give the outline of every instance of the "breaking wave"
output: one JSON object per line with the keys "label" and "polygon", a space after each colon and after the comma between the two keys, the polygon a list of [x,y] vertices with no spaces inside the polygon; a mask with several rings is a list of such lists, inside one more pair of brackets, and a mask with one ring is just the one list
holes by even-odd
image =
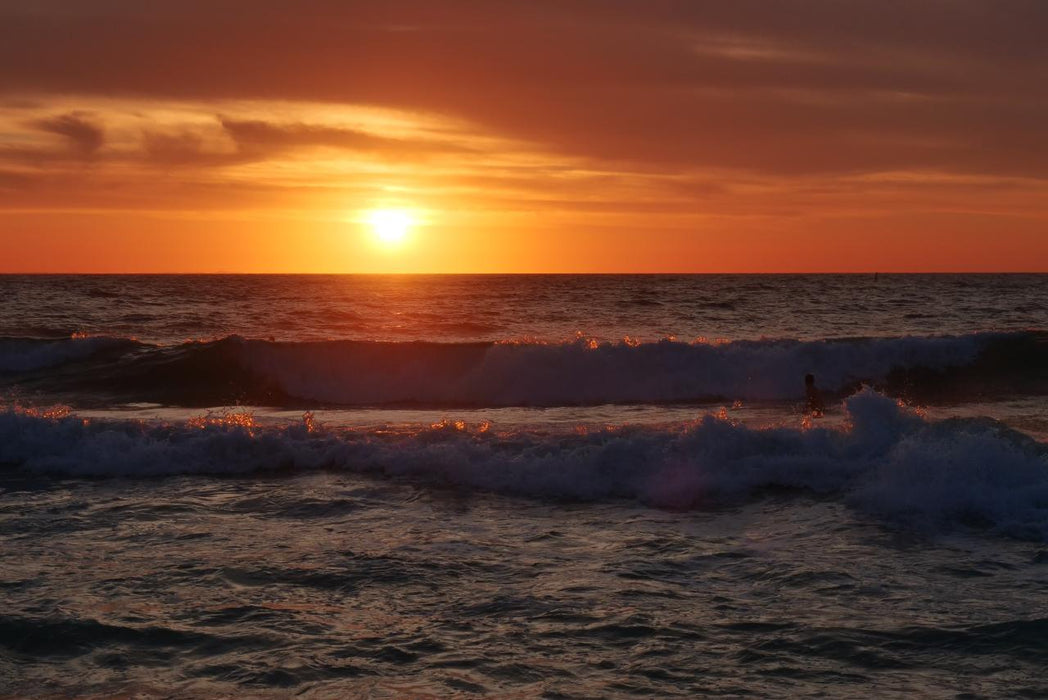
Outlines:
{"label": "breaking wave", "polygon": [[845,428],[750,428],[713,415],[685,425],[657,428],[635,426],[598,430],[500,432],[486,425],[472,427],[449,421],[426,428],[324,429],[307,414],[301,425],[258,426],[247,413],[203,417],[181,424],[84,420],[71,413],[9,408],[0,414],[0,463],[31,472],[94,477],[121,476],[142,477],[178,474],[246,474],[331,469],[556,501],[625,499],[660,508],[689,509],[741,502],[772,489],[802,490],[841,500],[863,513],[899,525],[924,529],[975,527],[1022,539],[1048,540],[1048,447],[989,419],[930,421],[872,390],[864,390],[843,402],[849,419]]}
{"label": "breaking wave", "polygon": [[136,341],[122,338],[96,337],[76,338],[57,340],[42,340],[30,338],[8,338],[0,338],[0,376],[6,373],[22,373],[45,369],[107,355],[111,357],[135,350],[141,347]]}
{"label": "breaking wave", "polygon": [[959,336],[881,338],[812,341],[778,340],[740,341],[716,344],[666,341],[651,343],[600,343],[585,339],[564,343],[459,343],[340,341],[276,342],[236,337],[171,346],[155,346],[117,338],[53,340],[0,339],[0,385],[30,393],[57,394],[75,405],[116,400],[146,401],[189,406],[213,406],[240,402],[262,405],[325,405],[536,406],[692,402],[715,400],[794,400],[804,395],[803,375],[812,372],[824,392],[843,396],[864,383],[912,398],[967,397],[998,393],[1048,393],[1048,333],[984,333]]}

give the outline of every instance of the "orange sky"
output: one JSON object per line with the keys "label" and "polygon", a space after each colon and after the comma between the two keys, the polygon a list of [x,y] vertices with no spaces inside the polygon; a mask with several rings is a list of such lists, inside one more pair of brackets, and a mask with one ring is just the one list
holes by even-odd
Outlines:
{"label": "orange sky", "polygon": [[[883,0],[689,1],[566,0],[554,2],[392,0],[388,2],[237,0],[134,1],[0,0],[0,272],[285,272],[922,271],[977,270],[1048,271],[1048,42],[1048,4],[1029,0],[955,0],[885,4]],[[369,210],[408,209],[418,221],[401,247],[380,247],[366,222]]]}

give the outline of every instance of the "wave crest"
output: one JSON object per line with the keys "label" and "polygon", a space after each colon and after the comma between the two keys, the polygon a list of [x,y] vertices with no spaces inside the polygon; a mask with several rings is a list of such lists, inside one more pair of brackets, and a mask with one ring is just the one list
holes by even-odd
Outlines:
{"label": "wave crest", "polygon": [[172,474],[244,474],[285,470],[335,469],[395,478],[407,477],[447,485],[550,500],[629,499],[655,507],[686,509],[743,501],[770,489],[798,489],[840,499],[858,510],[896,524],[922,528],[977,526],[1024,539],[1048,540],[1048,447],[991,420],[953,420],[930,422],[869,389],[845,400],[849,426],[842,429],[755,429],[713,416],[672,428],[627,427],[588,432],[500,432],[485,426],[474,428],[452,421],[418,429],[320,429],[309,414],[300,426],[264,427],[239,414],[228,420],[217,418],[178,425],[120,421],[91,422],[69,415],[10,409],[0,414],[0,462],[38,472],[83,476],[156,476]]}
{"label": "wave crest", "polygon": [[1048,393],[1048,338],[1041,332],[814,341],[772,340],[690,344],[672,341],[640,344],[630,339],[615,344],[584,340],[567,343],[455,343],[339,341],[292,343],[234,338],[164,347],[106,338],[59,341],[3,341],[0,345],[0,373],[9,385],[37,392],[195,406],[213,406],[238,402],[265,405],[325,405],[536,406],[692,402],[719,400],[777,401],[804,397],[803,375],[814,372],[823,391],[844,396],[865,382],[916,398],[932,395],[982,395],[995,392]]}

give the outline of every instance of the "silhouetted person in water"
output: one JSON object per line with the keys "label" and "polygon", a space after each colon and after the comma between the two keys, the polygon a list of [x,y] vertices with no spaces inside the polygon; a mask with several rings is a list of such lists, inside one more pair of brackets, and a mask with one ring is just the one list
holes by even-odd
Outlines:
{"label": "silhouetted person in water", "polygon": [[814,375],[809,373],[805,375],[806,401],[806,411],[811,414],[817,416],[821,416],[824,411],[824,406],[821,394],[815,385],[815,379]]}

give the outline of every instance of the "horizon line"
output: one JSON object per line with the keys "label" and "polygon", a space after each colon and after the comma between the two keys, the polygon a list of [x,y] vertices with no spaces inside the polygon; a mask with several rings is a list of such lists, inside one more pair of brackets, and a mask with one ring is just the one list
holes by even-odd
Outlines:
{"label": "horizon line", "polygon": [[1048,269],[1040,270],[902,270],[846,271],[595,271],[567,272],[562,271],[472,272],[400,272],[396,271],[364,272],[238,271],[6,271],[0,270],[0,276],[234,276],[450,276],[661,276],[676,275],[680,276],[725,275],[847,275],[862,276],[885,275],[1037,275],[1048,274]]}

